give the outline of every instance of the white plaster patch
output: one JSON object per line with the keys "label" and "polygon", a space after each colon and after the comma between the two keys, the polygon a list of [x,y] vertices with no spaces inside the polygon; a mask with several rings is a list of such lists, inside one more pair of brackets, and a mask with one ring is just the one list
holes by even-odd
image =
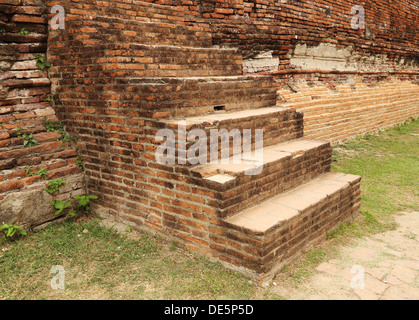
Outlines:
{"label": "white plaster patch", "polygon": [[272,51],[266,51],[268,52],[263,52],[251,58],[243,60],[243,69],[244,69],[246,73],[251,73],[264,71],[268,71],[277,70],[279,63],[279,58],[274,58],[272,54]]}

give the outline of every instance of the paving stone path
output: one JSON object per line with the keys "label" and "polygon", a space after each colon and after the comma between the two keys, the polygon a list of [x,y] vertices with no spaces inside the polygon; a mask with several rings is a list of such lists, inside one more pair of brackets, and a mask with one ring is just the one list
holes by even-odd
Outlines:
{"label": "paving stone path", "polygon": [[396,221],[399,225],[396,230],[390,231],[363,239],[359,239],[355,243],[341,248],[341,254],[339,258],[330,260],[319,265],[315,274],[306,282],[296,288],[292,288],[278,284],[271,290],[281,296],[293,300],[306,299],[310,300],[315,299],[360,300],[419,300],[419,212],[403,212],[396,215]]}
{"label": "paving stone path", "polygon": [[[286,284],[282,285],[278,280],[274,286],[270,286],[270,291],[284,298],[291,300],[419,300],[419,212],[403,212],[396,215],[397,229],[356,241],[346,246],[340,247],[340,257],[321,263],[317,268],[317,272],[304,283],[296,288]],[[109,227],[114,227],[122,233],[127,226],[104,219],[103,224]]]}

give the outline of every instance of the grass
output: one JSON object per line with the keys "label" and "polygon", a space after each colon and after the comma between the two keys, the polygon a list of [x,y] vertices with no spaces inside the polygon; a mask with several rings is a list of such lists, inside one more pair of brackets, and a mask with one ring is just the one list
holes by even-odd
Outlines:
{"label": "grass", "polygon": [[385,130],[375,134],[368,133],[333,149],[333,158],[332,171],[358,175],[362,176],[361,216],[351,223],[342,224],[336,229],[327,235],[327,242],[305,253],[299,261],[289,266],[284,267],[279,277],[281,281],[286,281],[291,285],[298,285],[303,282],[316,271],[316,268],[320,263],[339,256],[339,245],[350,243],[354,239],[395,229],[396,225],[394,218],[395,213],[404,210],[419,210],[418,195],[419,174],[418,170],[419,148],[418,140],[419,124],[417,119],[411,119],[405,123]]}
{"label": "grass", "polygon": [[[206,299],[224,298],[229,299],[249,299],[256,288],[248,283],[248,279],[223,268],[219,263],[212,262],[205,258],[177,248],[162,239],[145,234],[128,235],[100,225],[99,219],[90,219],[82,223],[68,222],[48,227],[36,233],[8,245],[6,251],[0,251],[0,299],[170,299],[187,299],[191,298]],[[65,271],[65,290],[53,290],[49,284],[54,275],[49,272],[54,265],[62,265]]]}
{"label": "grass", "polygon": [[395,226],[392,214],[399,211],[419,208],[418,195],[419,174],[418,167],[419,154],[418,133],[418,121],[413,119],[403,124],[375,134],[369,134],[349,142],[335,149],[334,161],[332,167],[333,171],[355,174],[362,176],[362,211],[365,222],[359,226],[360,233],[381,232],[393,229]]}
{"label": "grass", "polygon": [[[257,287],[245,277],[226,269],[220,264],[182,249],[177,243],[164,240],[159,237],[127,231],[120,233],[101,225],[98,218],[87,218],[79,222],[67,222],[50,226],[26,237],[0,246],[0,299],[176,299],[282,299],[271,287],[265,288]],[[333,171],[362,175],[362,213],[359,219],[350,224],[343,224],[329,234],[326,243],[307,252],[295,263],[285,267],[275,281],[293,285],[306,281],[320,263],[339,255],[339,246],[355,238],[394,229],[394,214],[401,210],[418,209],[417,194],[418,176],[417,167],[419,151],[417,141],[418,121],[410,121],[405,124],[379,133],[357,138],[333,149]],[[55,290],[51,288],[51,268],[55,265],[63,266],[65,271],[65,290]],[[407,234],[406,238],[413,237]]]}
{"label": "grass", "polygon": [[326,260],[326,258],[330,256],[330,253],[326,250],[322,248],[318,248],[309,250],[305,253],[302,259],[300,259],[292,265],[290,266],[287,265],[282,268],[282,273],[278,276],[280,281],[284,281],[291,280],[291,284],[297,284],[302,282],[310,276],[314,271],[316,266],[322,262]]}

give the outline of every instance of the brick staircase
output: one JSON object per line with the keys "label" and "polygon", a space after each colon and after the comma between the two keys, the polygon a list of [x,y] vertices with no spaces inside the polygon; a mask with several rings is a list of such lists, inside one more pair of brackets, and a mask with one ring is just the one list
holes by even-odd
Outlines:
{"label": "brick staircase", "polygon": [[[84,154],[90,190],[101,198],[95,208],[98,212],[184,240],[187,247],[218,259],[229,266],[263,281],[274,275],[283,265],[326,237],[326,232],[356,215],[360,206],[360,177],[330,172],[332,150],[329,142],[303,138],[303,115],[294,108],[277,106],[275,81],[268,75],[242,75],[242,59],[238,50],[211,47],[211,35],[204,29],[183,24],[181,13],[174,8],[136,2],[145,8],[140,12],[167,11],[177,18],[170,21],[154,17],[126,21],[119,18],[97,16],[91,20],[71,20],[67,25],[69,32],[65,47],[55,46],[53,35],[51,56],[57,72],[51,76],[56,87],[56,99],[62,106],[66,123],[84,145]],[[155,153],[160,144],[155,138],[159,129],[172,129],[178,139],[181,134],[178,130],[179,121],[185,124],[186,130],[201,129],[208,133],[213,129],[239,130],[242,134],[244,129],[263,129],[263,162],[256,167],[247,154],[241,155],[241,164],[232,164],[237,149],[219,150],[228,159],[227,163],[185,164],[164,165],[156,162]],[[82,96],[77,89],[71,90],[75,84],[89,84],[92,93]],[[249,171],[257,169],[261,173],[248,176]],[[207,140],[205,148],[211,150],[211,141]],[[67,73],[72,73],[72,80],[68,80]],[[177,161],[184,156],[176,153]],[[82,98],[86,100],[85,104],[78,103]]]}

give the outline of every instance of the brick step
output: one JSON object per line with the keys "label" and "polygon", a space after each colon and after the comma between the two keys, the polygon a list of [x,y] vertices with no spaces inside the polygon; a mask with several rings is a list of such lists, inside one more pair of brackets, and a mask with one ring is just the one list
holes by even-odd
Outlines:
{"label": "brick step", "polygon": [[[258,203],[279,193],[283,192],[314,178],[330,170],[332,149],[329,142],[325,141],[300,138],[264,148],[261,152],[255,153],[261,155],[260,161],[256,161],[247,154],[243,154],[239,160],[240,164],[233,164],[234,156],[227,159],[227,164],[220,163],[199,165],[183,170],[185,174],[189,171],[189,176],[196,177],[191,182],[210,190],[213,196],[213,200],[209,201],[217,211],[218,216],[225,217],[235,214],[252,204]],[[183,171],[179,167],[177,171]]]}
{"label": "brick step", "polygon": [[101,57],[96,60],[96,62],[104,65],[107,70],[126,70],[135,69],[140,74],[145,77],[193,77],[216,76],[238,76],[243,74],[242,69],[242,58],[240,53],[235,49],[201,48],[160,45],[149,45],[134,43],[132,41],[128,43],[108,43],[101,53]]}
{"label": "brick step", "polygon": [[[276,106],[276,91],[272,78],[267,76],[192,77],[176,78],[172,77],[160,78],[135,78],[124,75],[125,79],[121,79],[121,83],[125,84],[121,89],[121,94],[126,92],[131,91],[136,93],[135,103],[139,105],[144,111],[146,117],[163,119],[195,116],[213,113],[220,109],[228,111],[254,109]],[[111,88],[113,92],[117,92],[115,88]]]}
{"label": "brick step", "polygon": [[360,185],[361,177],[347,174],[329,172],[318,177],[293,189],[270,198],[233,216],[225,218],[221,226],[227,229],[218,229],[212,237],[212,241],[224,245],[224,261],[243,266],[265,277],[280,269],[284,264],[297,257],[299,253],[326,238],[327,233],[334,229],[339,224],[355,216],[360,208]]}
{"label": "brick step", "polygon": [[210,32],[195,26],[188,26],[175,23],[171,21],[155,22],[149,22],[130,20],[129,23],[114,17],[102,17],[97,17],[93,20],[79,20],[69,21],[66,27],[76,30],[76,34],[69,39],[74,42],[73,45],[78,46],[83,43],[88,45],[94,43],[99,44],[120,42],[125,43],[137,43],[153,45],[167,45],[197,47],[209,47],[212,45]]}
{"label": "brick step", "polygon": [[46,141],[40,141],[38,134],[38,145],[25,148],[24,147],[0,151],[0,166],[2,169],[13,168],[17,166],[25,166],[30,165],[37,164],[44,161],[48,161],[57,156],[57,154],[64,157],[71,156],[76,156],[72,150],[67,152],[68,148],[72,145],[69,143],[64,143],[61,141],[52,140],[50,139]]}
{"label": "brick step", "polygon": [[[171,145],[175,147],[173,151],[176,163],[190,165],[188,158],[185,153],[178,155],[179,145],[179,139],[183,139],[187,151],[198,142],[191,138],[187,140],[188,134],[193,130],[201,130],[200,134],[206,134],[198,140],[205,145],[200,146],[201,150],[205,149],[206,156],[204,161],[209,162],[212,151],[218,159],[231,156],[235,153],[234,142],[240,147],[238,152],[242,153],[242,146],[246,143],[253,151],[255,148],[255,130],[259,129],[263,130],[263,147],[274,145],[283,142],[303,137],[303,115],[292,108],[275,107],[227,112],[222,110],[212,114],[186,118],[172,119],[157,121],[146,121],[146,125],[156,129],[148,131],[149,143],[157,146],[155,139],[158,130],[163,129],[167,129],[173,132],[175,139],[171,141]],[[221,142],[222,138],[218,138],[215,134],[225,137],[225,140],[228,145],[221,155]],[[197,156],[192,159],[192,164],[197,164],[199,159]],[[248,133],[244,134],[246,128]],[[213,136],[211,139],[211,132]]]}

